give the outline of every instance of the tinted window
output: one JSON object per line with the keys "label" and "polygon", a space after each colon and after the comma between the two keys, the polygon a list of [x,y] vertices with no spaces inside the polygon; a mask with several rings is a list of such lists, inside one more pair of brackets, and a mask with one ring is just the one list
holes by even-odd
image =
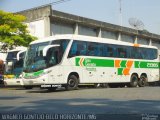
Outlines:
{"label": "tinted window", "polygon": [[155,49],[152,49],[148,50],[148,58],[151,59],[157,59],[158,55],[158,51]]}
{"label": "tinted window", "polygon": [[86,55],[87,53],[87,43],[82,41],[73,41],[70,51],[68,56],[71,57],[82,55]]}
{"label": "tinted window", "polygon": [[47,53],[47,57],[48,56],[46,59],[47,67],[50,67],[55,65],[59,63],[60,63],[61,59],[61,56],[59,56],[59,48],[58,47],[56,48],[50,48]]}
{"label": "tinted window", "polygon": [[103,48],[104,45],[100,43],[96,43],[95,52],[95,56],[103,56],[104,49]]}
{"label": "tinted window", "polygon": [[87,55],[90,56],[95,56],[95,50],[96,46],[95,43],[91,42],[89,42],[88,45]]}
{"label": "tinted window", "polygon": [[56,44],[60,45],[60,48],[62,51],[63,54],[64,52],[65,51],[67,46],[69,42],[69,40],[54,40],[52,43],[52,45]]}
{"label": "tinted window", "polygon": [[133,47],[132,46],[131,57],[131,58],[138,59],[143,59],[152,60],[157,58],[158,54],[156,49],[148,48]]}
{"label": "tinted window", "polygon": [[20,51],[15,51],[11,52],[8,52],[7,59],[8,60],[16,59],[17,55],[17,53]]}
{"label": "tinted window", "polygon": [[92,56],[109,57],[125,58],[140,59],[145,59],[152,60],[157,58],[158,54],[156,49],[146,48],[136,47],[120,45],[109,44],[93,42],[75,41],[72,44],[69,54],[69,57],[77,56],[82,55]]}
{"label": "tinted window", "polygon": [[100,43],[92,42],[88,42],[88,48],[87,52],[88,54],[86,55],[93,56],[103,56],[103,47],[104,45]]}
{"label": "tinted window", "polygon": [[104,56],[107,57],[113,57],[115,53],[114,47],[111,45],[105,44],[104,47]]}
{"label": "tinted window", "polygon": [[123,47],[119,48],[121,47],[117,48],[118,52],[116,53],[118,53],[118,57],[123,58],[127,58],[127,51],[125,47]]}

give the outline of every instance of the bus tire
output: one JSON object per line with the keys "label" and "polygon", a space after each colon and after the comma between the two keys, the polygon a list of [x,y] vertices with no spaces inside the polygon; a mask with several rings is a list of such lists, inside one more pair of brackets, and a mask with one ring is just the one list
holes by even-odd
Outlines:
{"label": "bus tire", "polygon": [[73,90],[78,89],[78,79],[75,75],[71,75],[68,77],[68,81],[67,84],[65,88],[67,89],[65,90]]}
{"label": "bus tire", "polygon": [[138,76],[136,74],[132,74],[130,80],[129,88],[130,87],[137,87],[138,83]]}
{"label": "bus tire", "polygon": [[147,81],[148,81],[146,76],[145,75],[141,75],[140,78],[140,80],[138,82],[138,86],[141,87],[145,87],[147,85]]}

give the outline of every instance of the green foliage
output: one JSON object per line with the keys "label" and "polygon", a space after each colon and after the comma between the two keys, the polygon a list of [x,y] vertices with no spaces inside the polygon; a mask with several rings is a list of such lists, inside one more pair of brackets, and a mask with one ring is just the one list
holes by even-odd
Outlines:
{"label": "green foliage", "polygon": [[11,13],[5,12],[1,10],[0,11],[0,42],[5,43],[9,46],[10,46],[10,47],[14,45],[15,46],[28,46],[30,42],[38,38],[35,37],[30,35],[28,30],[27,29],[27,25],[23,23],[26,19],[25,16],[20,15]]}

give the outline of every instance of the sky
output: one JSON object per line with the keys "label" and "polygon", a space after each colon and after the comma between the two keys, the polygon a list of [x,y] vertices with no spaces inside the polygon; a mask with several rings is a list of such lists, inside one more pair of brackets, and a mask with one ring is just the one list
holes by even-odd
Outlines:
{"label": "sky", "polygon": [[[159,13],[160,9],[160,0],[70,0],[68,1],[60,4],[52,5],[52,8],[56,10],[68,13],[85,17],[97,20],[102,21],[113,24],[120,25],[127,27],[133,27],[129,24],[128,20],[131,18],[135,18],[143,22],[144,26],[144,30],[145,29],[152,33],[159,34],[160,34],[160,17]],[[2,10],[10,12],[16,12],[36,7],[57,1],[58,0],[0,0],[0,10]],[[120,11],[120,6],[119,1],[121,1],[121,14]]]}

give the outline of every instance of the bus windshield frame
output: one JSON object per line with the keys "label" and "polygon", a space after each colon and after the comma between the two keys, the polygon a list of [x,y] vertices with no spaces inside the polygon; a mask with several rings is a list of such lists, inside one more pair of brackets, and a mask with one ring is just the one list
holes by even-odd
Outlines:
{"label": "bus windshield frame", "polygon": [[[64,53],[68,45],[69,41],[70,40],[61,39],[63,40],[54,40],[51,42],[44,42],[33,44],[30,45],[28,49],[26,54],[24,63],[24,67],[23,71],[27,73],[32,72],[36,72],[41,70],[46,69],[50,67],[54,66],[60,63],[62,59]],[[45,58],[43,55],[43,50],[45,46],[50,45],[50,44],[53,45],[58,45],[60,46],[56,46],[49,49]]]}

